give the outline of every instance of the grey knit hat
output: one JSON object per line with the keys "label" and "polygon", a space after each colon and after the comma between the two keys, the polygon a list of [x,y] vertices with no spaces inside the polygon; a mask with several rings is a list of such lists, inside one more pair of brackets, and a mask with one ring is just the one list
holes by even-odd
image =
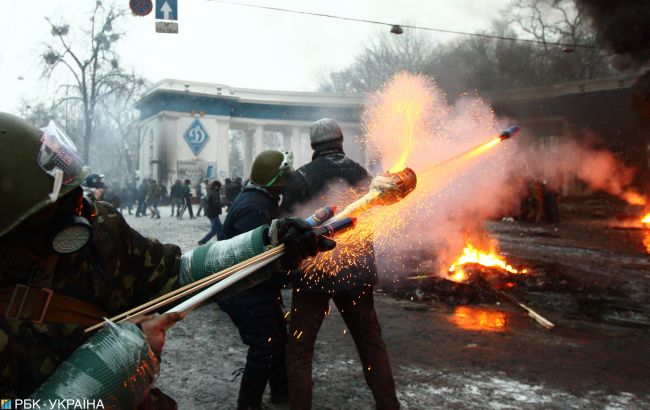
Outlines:
{"label": "grey knit hat", "polygon": [[328,118],[323,118],[313,123],[310,128],[310,139],[312,148],[318,145],[344,139],[343,138],[343,134],[341,129],[337,123],[333,120]]}

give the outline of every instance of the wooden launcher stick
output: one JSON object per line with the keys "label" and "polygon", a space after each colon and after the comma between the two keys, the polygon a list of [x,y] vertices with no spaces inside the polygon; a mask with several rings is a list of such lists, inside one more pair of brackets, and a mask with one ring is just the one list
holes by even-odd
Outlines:
{"label": "wooden launcher stick", "polygon": [[514,297],[502,291],[498,292],[504,296],[513,303],[519,306],[528,312],[528,315],[533,319],[539,324],[548,330],[553,329],[555,325],[540,314],[531,308],[515,299]]}

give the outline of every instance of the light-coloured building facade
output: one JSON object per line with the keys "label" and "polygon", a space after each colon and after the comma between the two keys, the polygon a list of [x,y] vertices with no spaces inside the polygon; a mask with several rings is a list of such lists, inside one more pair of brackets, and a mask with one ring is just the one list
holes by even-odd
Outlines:
{"label": "light-coloured building facade", "polygon": [[[224,85],[171,80],[163,80],[153,86],[137,104],[140,114],[140,129],[139,176],[152,178],[170,184],[177,179],[190,179],[195,183],[204,178],[223,180],[228,177],[238,176],[247,179],[254,156],[265,149],[291,150],[295,155],[295,168],[311,161],[312,151],[309,140],[309,128],[313,121],[325,117],[335,119],[340,125],[344,134],[344,147],[346,154],[359,163],[367,165],[368,159],[361,135],[361,114],[363,102],[363,97],[327,93],[275,91],[235,88]],[[240,175],[233,175],[230,152],[233,144],[237,144],[241,152],[243,167]]]}

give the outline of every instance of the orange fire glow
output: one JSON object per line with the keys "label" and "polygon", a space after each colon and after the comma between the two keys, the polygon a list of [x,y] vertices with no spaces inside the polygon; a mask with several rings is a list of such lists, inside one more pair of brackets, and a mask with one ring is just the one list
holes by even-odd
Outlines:
{"label": "orange fire glow", "polygon": [[476,248],[470,243],[467,243],[461,255],[456,262],[451,265],[449,269],[449,276],[451,280],[458,282],[462,282],[467,279],[467,275],[463,268],[463,265],[471,263],[489,267],[497,267],[512,274],[527,274],[527,269],[518,270],[506,262],[505,259],[493,251],[483,251]]}
{"label": "orange fire glow", "polygon": [[644,232],[644,236],[643,243],[645,247],[647,253],[650,254],[650,213],[648,213],[641,219],[641,223],[648,229]]}
{"label": "orange fire glow", "polygon": [[650,225],[650,213],[649,213],[645,215],[644,218],[641,219],[641,223],[645,224],[646,225]]}
{"label": "orange fire glow", "polygon": [[627,190],[621,194],[621,197],[627,202],[632,205],[637,205],[642,206],[646,204],[647,203],[647,199],[642,195],[632,190]]}
{"label": "orange fire glow", "polygon": [[453,315],[451,317],[451,321],[457,326],[462,329],[476,331],[483,331],[502,332],[506,330],[507,322],[507,318],[506,313],[502,312],[475,307],[460,306],[455,308]]}

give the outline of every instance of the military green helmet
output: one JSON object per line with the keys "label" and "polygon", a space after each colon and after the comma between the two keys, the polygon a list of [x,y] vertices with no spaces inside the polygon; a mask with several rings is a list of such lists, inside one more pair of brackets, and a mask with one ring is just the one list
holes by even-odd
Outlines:
{"label": "military green helmet", "polygon": [[6,204],[0,216],[0,237],[31,215],[60,198],[81,184],[88,173],[88,169],[79,157],[75,147],[63,130],[52,121],[44,128],[40,130],[23,120],[10,114],[0,112],[0,184],[0,197],[5,198]]}
{"label": "military green helmet", "polygon": [[290,175],[293,171],[293,153],[290,151],[265,150],[256,156],[253,162],[251,171],[250,180],[255,184],[268,187],[281,187],[285,185]]}

